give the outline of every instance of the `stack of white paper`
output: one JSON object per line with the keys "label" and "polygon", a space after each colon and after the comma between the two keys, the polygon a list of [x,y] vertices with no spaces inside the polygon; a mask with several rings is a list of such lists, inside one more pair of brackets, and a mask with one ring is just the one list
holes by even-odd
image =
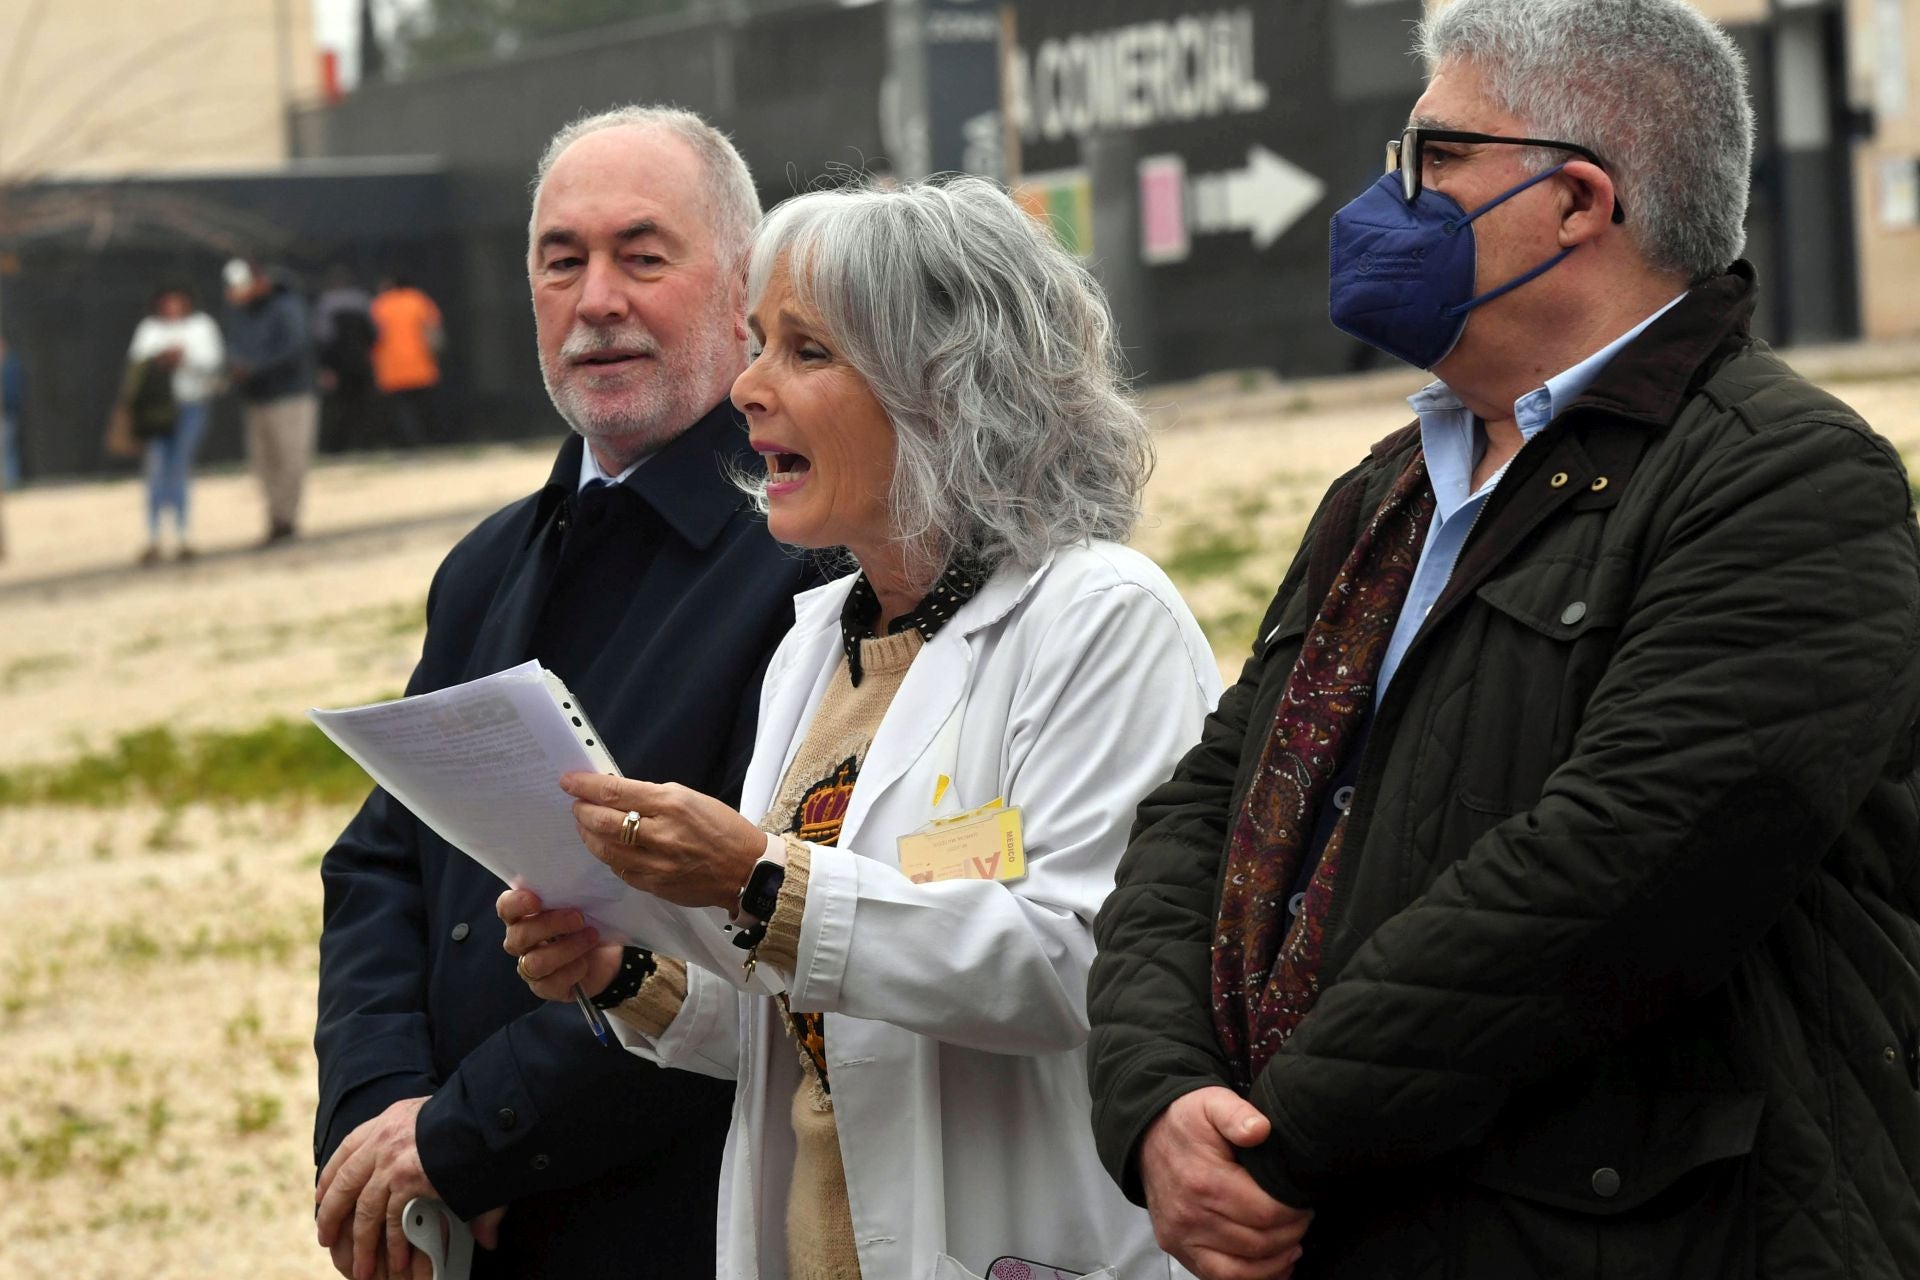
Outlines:
{"label": "stack of white paper", "polygon": [[514,668],[432,693],[349,709],[310,711],[316,724],[418,819],[509,885],[534,889],[548,907],[578,907],[609,941],[633,942],[737,970],[742,954],[726,945],[725,912],[679,909],[627,886],[585,848],[559,777],[573,771],[620,773],[587,716],[559,679],[532,660]]}

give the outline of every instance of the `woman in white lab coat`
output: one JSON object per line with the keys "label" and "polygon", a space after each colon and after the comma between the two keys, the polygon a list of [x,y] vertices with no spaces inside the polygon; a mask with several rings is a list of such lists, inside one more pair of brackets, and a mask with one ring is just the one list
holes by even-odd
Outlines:
{"label": "woman in white lab coat", "polygon": [[773,1280],[1170,1275],[1145,1213],[1124,1200],[1097,1162],[1088,1120],[1085,987],[1095,914],[1112,887],[1137,800],[1172,772],[1220,690],[1216,667],[1193,617],[1161,571],[1126,547],[1152,457],[1145,424],[1123,390],[1107,307],[1090,275],[993,184],[961,178],[944,184],[806,194],[773,211],[758,233],[749,269],[749,325],[759,352],[732,391],[769,469],[752,480],[777,538],[800,547],[845,549],[858,571],[796,600],[796,625],[770,661],[741,811],[686,789],[584,774],[567,779],[586,844],[653,904],[643,950],[603,943],[578,913],[511,891],[499,903],[521,974],[545,998],[569,999],[576,983],[607,1009],[628,1047],[662,1063],[739,1082],[720,1189],[718,1275]]}

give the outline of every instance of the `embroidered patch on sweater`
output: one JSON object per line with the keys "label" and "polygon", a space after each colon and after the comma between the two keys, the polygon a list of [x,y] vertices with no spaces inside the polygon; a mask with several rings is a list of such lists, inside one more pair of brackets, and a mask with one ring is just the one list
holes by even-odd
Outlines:
{"label": "embroidered patch on sweater", "polygon": [[837,843],[858,777],[860,762],[856,756],[849,756],[805,792],[796,808],[790,832],[805,842],[828,845]]}

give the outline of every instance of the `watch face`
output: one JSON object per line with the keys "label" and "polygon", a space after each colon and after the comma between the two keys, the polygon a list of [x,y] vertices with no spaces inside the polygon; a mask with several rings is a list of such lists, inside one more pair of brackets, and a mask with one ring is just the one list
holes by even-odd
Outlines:
{"label": "watch face", "polygon": [[775,911],[780,890],[784,882],[785,868],[775,863],[763,861],[757,864],[750,876],[741,898],[741,906],[746,914],[763,921],[769,919]]}

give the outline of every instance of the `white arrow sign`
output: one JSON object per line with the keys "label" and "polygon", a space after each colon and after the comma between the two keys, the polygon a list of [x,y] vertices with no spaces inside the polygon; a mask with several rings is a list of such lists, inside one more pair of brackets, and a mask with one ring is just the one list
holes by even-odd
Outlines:
{"label": "white arrow sign", "polygon": [[1249,147],[1247,168],[1194,176],[1191,180],[1193,231],[1198,234],[1250,232],[1254,249],[1264,250],[1320,201],[1327,188],[1313,175],[1258,144]]}

